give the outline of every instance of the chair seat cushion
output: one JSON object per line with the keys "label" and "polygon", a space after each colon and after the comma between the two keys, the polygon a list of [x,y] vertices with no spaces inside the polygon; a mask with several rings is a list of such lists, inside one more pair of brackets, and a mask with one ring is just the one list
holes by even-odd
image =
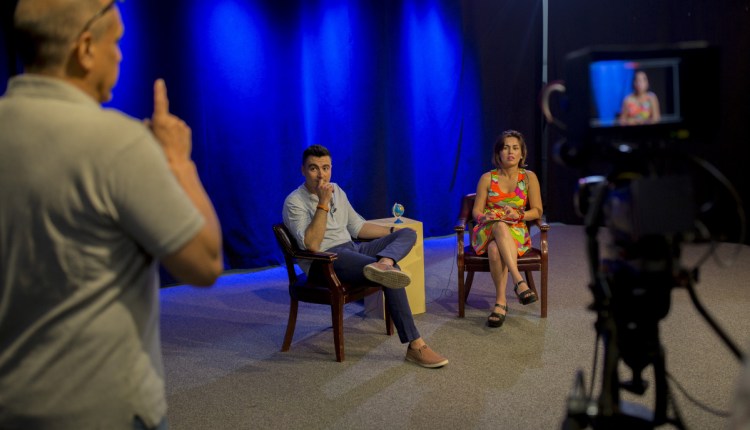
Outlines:
{"label": "chair seat cushion", "polygon": [[[331,304],[331,292],[327,286],[321,281],[310,280],[304,273],[297,274],[297,281],[289,287],[290,296],[299,301],[322,304]],[[369,283],[365,284],[352,285],[347,283],[342,283],[341,285],[344,295],[343,299],[345,303],[362,298],[368,295],[381,291],[381,286]]]}
{"label": "chair seat cushion", "polygon": [[[488,258],[486,253],[482,255],[477,255],[474,248],[470,245],[464,247],[464,261],[466,265],[479,264],[488,264]],[[541,264],[541,251],[536,248],[532,248],[522,256],[518,257],[518,264]]]}

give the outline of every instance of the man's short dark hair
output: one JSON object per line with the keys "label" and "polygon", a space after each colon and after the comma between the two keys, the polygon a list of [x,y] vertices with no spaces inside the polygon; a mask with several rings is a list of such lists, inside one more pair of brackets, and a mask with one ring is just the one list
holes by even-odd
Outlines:
{"label": "man's short dark hair", "polygon": [[321,145],[316,144],[310,146],[303,152],[302,161],[302,165],[304,166],[307,158],[311,156],[318,157],[322,157],[326,156],[330,157],[331,155],[328,149]]}

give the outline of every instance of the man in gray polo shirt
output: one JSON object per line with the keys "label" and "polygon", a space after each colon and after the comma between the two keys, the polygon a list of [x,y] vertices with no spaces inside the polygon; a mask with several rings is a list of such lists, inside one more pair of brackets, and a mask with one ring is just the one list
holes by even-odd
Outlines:
{"label": "man in gray polo shirt", "polygon": [[[366,279],[384,286],[387,305],[402,343],[409,343],[405,359],[424,367],[435,368],[447,365],[448,360],[427,346],[415,326],[404,288],[410,283],[410,276],[399,269],[396,263],[407,255],[416,242],[416,232],[407,228],[394,231],[386,227],[367,222],[352,208],[344,191],[334,183],[330,182],[332,165],[330,152],[322,145],[314,145],[303,151],[301,171],[306,181],[286,197],[283,212],[284,223],[294,236],[299,246],[304,249],[337,253],[338,257],[333,264],[336,274],[343,282],[358,283]],[[303,261],[299,263],[308,276],[318,276],[311,267]],[[375,240],[355,244],[351,237]]]}
{"label": "man in gray polo shirt", "polygon": [[223,269],[220,226],[212,205],[203,188],[191,158],[191,131],[183,121],[169,113],[166,86],[161,79],[154,84],[154,111],[148,126],[115,110],[103,109],[100,104],[109,100],[119,72],[121,56],[118,44],[124,28],[114,0],[19,0],[13,21],[26,73],[12,78],[0,103],[0,343],[0,429],[119,429],[166,428],[166,404],[159,336],[158,265],[159,261],[179,280],[196,285],[211,286]]}

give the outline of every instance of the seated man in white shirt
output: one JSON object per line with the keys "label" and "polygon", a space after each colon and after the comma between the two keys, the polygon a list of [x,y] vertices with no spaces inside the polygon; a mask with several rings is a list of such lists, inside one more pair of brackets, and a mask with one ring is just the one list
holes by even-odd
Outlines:
{"label": "seated man in white shirt", "polygon": [[[387,305],[402,343],[409,343],[405,359],[424,367],[435,368],[447,365],[448,360],[427,346],[415,326],[404,287],[408,286],[411,280],[408,274],[398,269],[397,262],[407,255],[416,242],[416,233],[408,228],[397,230],[367,222],[352,208],[344,191],[335,184],[330,182],[332,166],[330,152],[322,145],[312,145],[304,151],[302,159],[302,173],[306,181],[286,198],[283,211],[284,223],[293,235],[301,248],[313,251],[337,252],[338,257],[334,263],[334,268],[340,280],[350,283],[360,283],[366,279],[384,286]],[[300,267],[310,276],[318,276],[308,262],[301,262]],[[359,243],[353,242],[351,237],[375,240]]]}

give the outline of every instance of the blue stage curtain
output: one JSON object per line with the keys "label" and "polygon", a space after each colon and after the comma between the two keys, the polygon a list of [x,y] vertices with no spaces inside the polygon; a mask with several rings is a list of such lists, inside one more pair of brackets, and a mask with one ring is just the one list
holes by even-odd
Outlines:
{"label": "blue stage curtain", "polygon": [[[303,180],[300,170],[302,150],[312,144],[323,144],[333,152],[333,180],[346,190],[356,210],[367,219],[391,217],[390,208],[396,201],[405,205],[405,216],[423,221],[425,237],[451,235],[462,194],[475,191],[478,176],[490,169],[491,148],[496,136],[507,127],[523,130],[533,145],[538,117],[535,103],[539,86],[541,2],[426,0],[383,1],[337,0],[166,0],[158,2],[127,2],[120,5],[126,30],[121,46],[123,52],[122,73],[110,106],[143,119],[151,114],[153,79],[166,78],[172,111],[188,122],[193,131],[193,157],[223,225],[226,269],[243,269],[279,264],[282,258],[274,241],[271,226],[280,221],[283,201]],[[501,45],[503,50],[486,52],[480,62],[480,52]]]}
{"label": "blue stage curtain", "polygon": [[[345,188],[355,208],[366,218],[386,218],[394,201],[406,206],[406,216],[424,221],[426,236],[450,234],[460,194],[474,189],[480,161],[477,73],[471,54],[463,52],[460,8],[448,2],[406,2],[387,8],[377,2],[332,1],[300,2],[293,15],[276,6],[230,1],[193,4],[191,20],[205,26],[205,34],[191,32],[191,44],[201,53],[192,64],[196,103],[202,122],[204,167],[209,170],[209,189],[224,227],[228,267],[251,267],[279,263],[269,226],[280,220],[284,197],[302,182],[300,155],[305,147],[315,143],[327,146],[333,152],[333,181]],[[460,139],[470,142],[463,151],[465,169],[454,172]]]}
{"label": "blue stage curtain", "polygon": [[613,61],[599,61],[592,64],[590,72],[591,76],[592,95],[595,99],[595,104],[597,109],[597,113],[592,113],[592,118],[596,118],[600,121],[601,125],[609,126],[614,125],[619,116],[624,98],[633,91],[632,83],[634,71],[631,67],[627,67],[628,61],[611,60]]}

